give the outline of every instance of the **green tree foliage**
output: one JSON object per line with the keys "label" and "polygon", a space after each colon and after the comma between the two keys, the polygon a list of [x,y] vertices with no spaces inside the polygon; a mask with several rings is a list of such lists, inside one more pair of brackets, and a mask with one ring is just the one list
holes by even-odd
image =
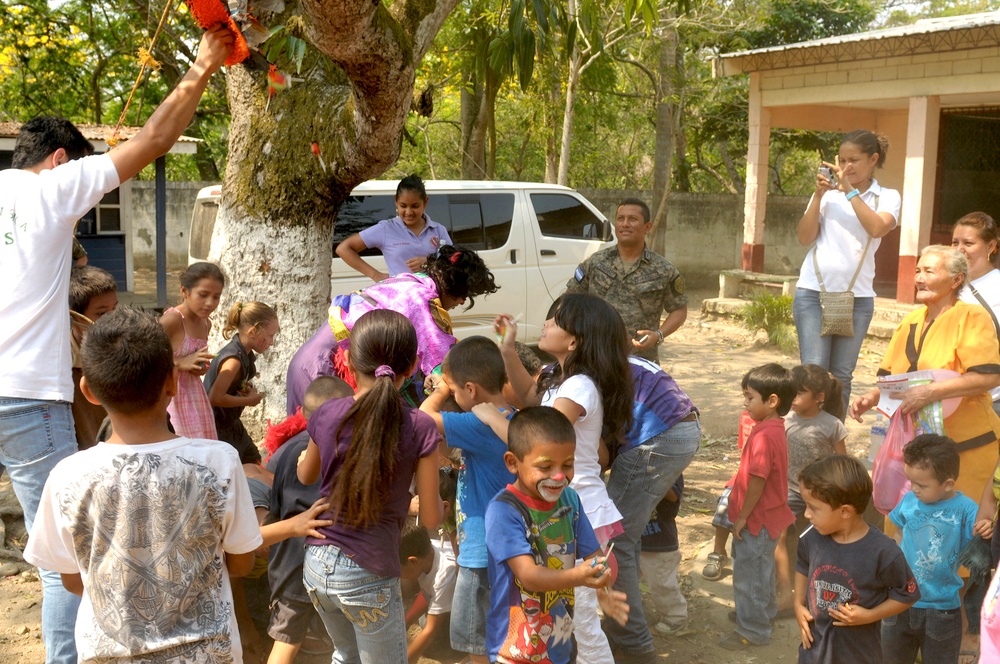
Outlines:
{"label": "green tree foliage", "polygon": [[731,46],[749,49],[762,48],[866,31],[876,17],[879,7],[873,0],[771,0],[766,6],[761,24],[750,29],[738,31]]}
{"label": "green tree foliage", "polygon": [[[80,123],[116,125],[139,71],[138,50],[148,46],[165,5],[165,0],[119,0],[97,3],[86,0],[71,0],[58,4],[40,0],[22,0],[0,5],[0,93],[4,100],[0,116],[5,121],[22,122],[39,115],[59,115]],[[165,29],[151,55],[163,66],[157,71],[147,71],[131,103],[124,124],[141,126],[192,62],[199,32],[182,4],[175,2]],[[173,155],[167,159],[169,178],[219,180],[225,157],[225,133],[228,123],[224,84],[220,77],[214,80],[187,135],[204,139],[197,158]],[[148,169],[139,177],[152,177],[153,168]]]}
{"label": "green tree foliage", "polygon": [[885,22],[887,26],[893,26],[910,24],[920,19],[946,17],[997,11],[1000,10],[1000,2],[996,0],[926,0],[922,2],[891,2],[887,4],[886,10],[888,15]]}

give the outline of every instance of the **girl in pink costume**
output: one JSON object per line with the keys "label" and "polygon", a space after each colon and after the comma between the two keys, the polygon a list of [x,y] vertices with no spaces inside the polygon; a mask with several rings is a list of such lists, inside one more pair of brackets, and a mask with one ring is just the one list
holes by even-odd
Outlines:
{"label": "girl in pink costume", "polygon": [[372,310],[387,309],[403,314],[414,325],[418,340],[418,379],[428,375],[440,364],[448,350],[457,341],[453,335],[449,310],[468,302],[469,309],[473,306],[475,296],[497,292],[494,277],[480,257],[473,250],[459,246],[442,245],[436,252],[427,257],[424,273],[398,275],[353,293],[334,297],[330,307],[328,321],[297,351],[290,364],[287,376],[287,406],[289,415],[299,406],[310,382],[320,375],[337,375],[356,388],[344,360],[344,351],[349,347],[351,331],[360,316]]}

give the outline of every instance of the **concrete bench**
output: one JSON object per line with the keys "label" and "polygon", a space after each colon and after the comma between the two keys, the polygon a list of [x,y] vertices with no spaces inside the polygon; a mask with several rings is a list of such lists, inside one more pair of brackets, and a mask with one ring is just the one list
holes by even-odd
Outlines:
{"label": "concrete bench", "polygon": [[742,270],[722,270],[719,275],[720,287],[719,298],[736,298],[746,296],[756,289],[779,291],[781,295],[793,296],[795,287],[798,280],[798,275],[778,275],[759,273]]}

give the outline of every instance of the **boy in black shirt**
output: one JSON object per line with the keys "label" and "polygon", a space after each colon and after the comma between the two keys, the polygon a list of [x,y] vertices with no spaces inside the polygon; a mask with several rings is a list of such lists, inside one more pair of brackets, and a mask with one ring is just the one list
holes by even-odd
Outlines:
{"label": "boy in black shirt", "polygon": [[882,664],[881,619],[903,612],[920,598],[919,590],[902,552],[893,540],[867,524],[862,517],[872,494],[872,482],[865,468],[857,459],[843,455],[831,455],[809,464],[799,475],[801,494],[806,506],[805,516],[813,523],[800,538],[795,583],[794,610],[801,631],[800,664]]}
{"label": "boy in black shirt", "polygon": [[[291,538],[271,546],[268,574],[271,591],[271,616],[268,633],[275,641],[268,661],[273,664],[292,664],[307,635],[314,633],[324,642],[327,635],[303,586],[304,538]],[[304,430],[281,445],[268,460],[266,468],[274,473],[270,507],[270,520],[283,520],[303,512],[310,508],[320,496],[319,482],[306,486],[298,480],[296,470],[298,458],[309,442],[309,433]],[[311,382],[304,398],[303,413],[306,419],[321,405],[330,399],[349,396],[354,393],[346,382],[336,377],[322,376]]]}

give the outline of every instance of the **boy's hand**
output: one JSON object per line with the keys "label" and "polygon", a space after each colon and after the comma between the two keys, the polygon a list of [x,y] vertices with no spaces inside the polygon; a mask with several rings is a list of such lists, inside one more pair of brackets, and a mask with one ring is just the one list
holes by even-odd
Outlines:
{"label": "boy's hand", "polygon": [[992,519],[983,519],[976,521],[973,531],[974,535],[981,537],[988,540],[992,537],[994,526]]}
{"label": "boy's hand", "polygon": [[322,539],[326,537],[320,533],[317,528],[333,525],[333,520],[316,518],[321,514],[330,510],[330,506],[326,498],[320,498],[307,510],[290,519],[291,524],[294,532],[293,537],[312,537]]}
{"label": "boy's hand", "polygon": [[794,605],[795,616],[799,626],[802,645],[804,649],[810,649],[813,642],[810,623],[814,621],[814,617],[805,605],[797,602]]}
{"label": "boy's hand", "polygon": [[747,517],[739,517],[732,527],[732,533],[735,540],[742,541],[740,534],[746,527],[747,521]]}
{"label": "boy's hand", "polygon": [[621,626],[625,625],[627,621],[630,607],[627,601],[627,596],[624,592],[613,590],[609,588],[607,591],[601,590],[597,592],[598,602],[606,617],[611,619]]}
{"label": "boy's hand", "polygon": [[506,411],[498,408],[494,405],[486,402],[473,405],[472,412],[480,421],[489,426],[502,421],[506,422]]}
{"label": "boy's hand", "polygon": [[451,393],[448,385],[444,380],[442,376],[433,373],[426,376],[424,382],[424,391],[426,395],[429,395],[436,391],[441,391],[445,399]]}
{"label": "boy's hand", "polygon": [[608,586],[611,580],[611,575],[605,573],[609,570],[606,565],[607,557],[598,557],[589,559],[574,568],[580,571],[581,577],[579,584],[590,588],[599,589]]}
{"label": "boy's hand", "polygon": [[855,604],[844,603],[846,604],[838,604],[837,607],[829,610],[829,615],[834,619],[833,626],[855,626],[868,624],[874,621],[870,610]]}

